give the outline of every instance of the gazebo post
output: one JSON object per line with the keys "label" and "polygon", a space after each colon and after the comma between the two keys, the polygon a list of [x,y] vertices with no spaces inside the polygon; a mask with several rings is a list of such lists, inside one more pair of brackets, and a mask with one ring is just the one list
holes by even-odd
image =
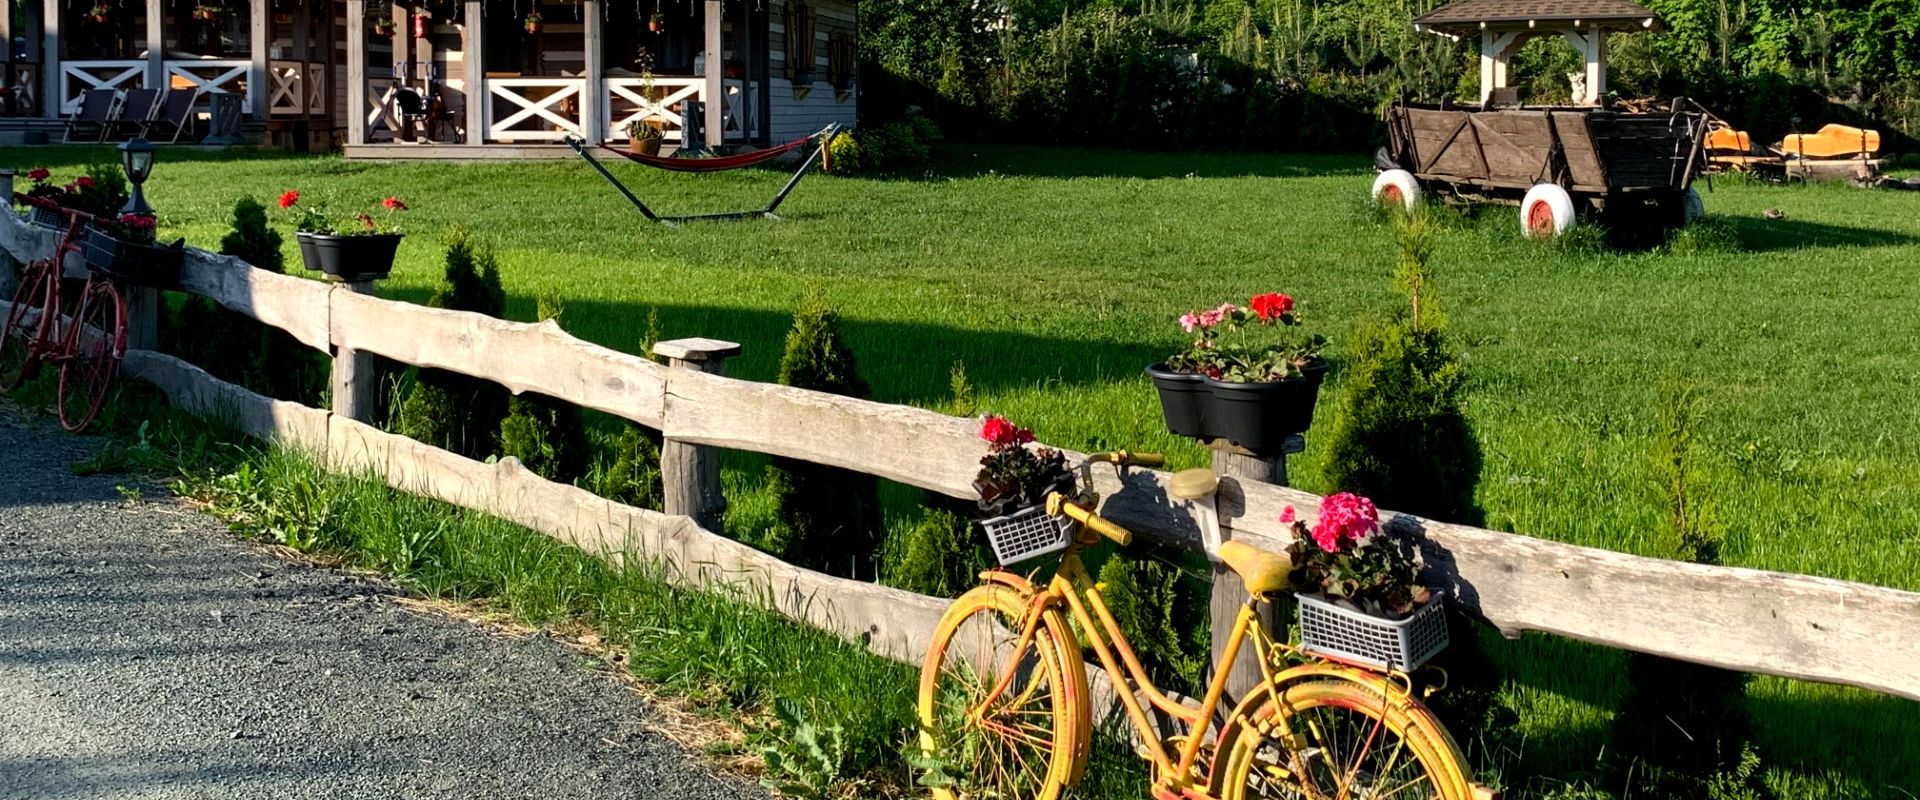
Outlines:
{"label": "gazebo post", "polygon": [[365,144],[367,140],[367,83],[365,71],[366,59],[366,11],[365,0],[346,0],[346,108],[344,112],[348,144],[355,145]]}
{"label": "gazebo post", "polygon": [[703,105],[704,115],[702,122],[705,143],[709,148],[719,146],[724,140],[723,116],[725,107],[723,76],[724,72],[724,61],[722,45],[722,0],[706,0],[704,6],[704,43],[705,65]]}
{"label": "gazebo post", "polygon": [[1516,31],[1501,32],[1484,27],[1481,32],[1481,104],[1487,103],[1493,91],[1508,86],[1509,52],[1520,34]]}

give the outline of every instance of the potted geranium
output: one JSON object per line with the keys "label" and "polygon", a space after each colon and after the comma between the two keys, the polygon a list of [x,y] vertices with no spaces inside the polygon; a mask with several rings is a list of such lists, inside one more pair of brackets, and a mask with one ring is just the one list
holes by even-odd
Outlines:
{"label": "potted geranium", "polygon": [[536,35],[540,33],[543,27],[544,17],[537,7],[527,13],[524,19],[524,26],[527,33],[531,35]]}
{"label": "potted geranium", "polygon": [[157,219],[151,214],[120,214],[96,217],[85,238],[84,259],[89,268],[134,285],[167,288],[176,284],[184,253],[184,239],[178,239],[169,246],[156,245]]}
{"label": "potted geranium", "polygon": [[383,38],[390,37],[394,34],[395,30],[393,21],[387,17],[382,16],[371,19],[371,31],[372,35]]}
{"label": "potted geranium", "polygon": [[665,14],[656,11],[649,16],[647,23],[648,32],[658,34],[664,30],[664,26]]}
{"label": "potted geranium", "polygon": [[295,216],[297,236],[306,268],[322,272],[329,280],[355,282],[385,278],[390,272],[400,242],[404,235],[398,226],[397,215],[410,209],[400,198],[389,196],[381,201],[378,215],[362,211],[352,215],[349,222],[337,222],[323,206],[300,204],[301,194],[294,189],[281,194],[278,202],[281,209],[290,211]]}
{"label": "potted geranium", "polygon": [[64,209],[82,212],[92,217],[104,217],[116,214],[126,204],[128,197],[125,182],[118,171],[96,168],[65,184],[55,184],[48,169],[41,167],[28,171],[27,176],[32,183],[25,195],[31,208],[31,222],[42,227],[58,230],[65,229],[70,218],[59,210]]}
{"label": "potted geranium", "polygon": [[1223,439],[1259,453],[1278,449],[1288,436],[1309,429],[1319,388],[1329,366],[1322,356],[1327,341],[1321,335],[1301,333],[1301,320],[1292,297],[1277,292],[1253,296],[1245,307],[1229,302],[1210,309],[1187,312],[1178,318],[1183,330],[1194,337],[1183,351],[1146,369],[1158,389],[1166,424],[1172,433],[1202,439]]}
{"label": "potted geranium", "polygon": [[631,121],[625,126],[624,131],[628,138],[628,148],[631,153],[642,155],[654,156],[659,154],[664,138],[661,121],[651,117],[644,119]]}
{"label": "potted geranium", "polygon": [[192,18],[199,21],[212,22],[217,21],[222,12],[222,8],[216,5],[204,4],[199,4],[194,7],[192,14]]}
{"label": "potted geranium", "polygon": [[1400,670],[1412,670],[1447,646],[1448,630],[1439,598],[1418,582],[1422,561],[1414,538],[1382,529],[1375,505],[1368,498],[1345,492],[1323,498],[1317,523],[1310,529],[1288,508],[1280,521],[1292,523],[1295,539],[1286,552],[1292,567],[1288,578],[1300,604],[1300,629],[1303,649],[1349,661]]}
{"label": "potted geranium", "polygon": [[103,24],[108,21],[111,13],[111,8],[109,4],[106,0],[101,0],[94,4],[88,12],[87,16],[94,22]]}
{"label": "potted geranium", "polygon": [[978,503],[986,518],[981,521],[1000,563],[1007,564],[1063,549],[1067,543],[1068,521],[1046,515],[1045,506],[1048,495],[1056,492],[1072,498],[1076,493],[1076,482],[1062,452],[1048,447],[1029,447],[1035,440],[1032,430],[1020,427],[997,415],[984,418],[979,435],[989,444],[989,452],[980,462],[981,468],[973,484],[980,496]]}

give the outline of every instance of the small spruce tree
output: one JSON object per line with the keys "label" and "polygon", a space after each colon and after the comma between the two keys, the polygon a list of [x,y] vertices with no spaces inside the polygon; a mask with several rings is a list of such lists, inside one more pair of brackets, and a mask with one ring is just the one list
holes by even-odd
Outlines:
{"label": "small spruce tree", "polygon": [[1097,573],[1103,600],[1145,668],[1159,686],[1190,694],[1205,687],[1205,671],[1210,660],[1209,631],[1206,623],[1207,589],[1195,579],[1187,579],[1183,569],[1153,557],[1152,545],[1139,544],[1114,552]]}
{"label": "small spruce tree", "polygon": [[[784,531],[767,545],[785,560],[815,569],[850,577],[873,576],[882,525],[875,478],[867,474],[778,457],[769,467],[769,484],[778,489],[778,505]],[[841,333],[839,317],[818,289],[811,291],[795,314],[780,364],[779,380],[781,384],[854,397],[865,397],[869,387],[858,375],[854,354]]]}
{"label": "small spruce tree", "polygon": [[912,592],[939,597],[955,597],[978,584],[978,575],[993,566],[993,558],[970,520],[948,508],[923,506],[918,516],[902,527],[890,533],[885,542],[881,574],[881,583]]}
{"label": "small spruce tree", "polygon": [[[473,458],[486,458],[494,452],[501,421],[506,416],[507,390],[488,381],[443,370],[420,368],[398,414],[398,433]],[[456,229],[450,236],[446,253],[444,279],[428,302],[431,307],[480,313],[498,317],[503,313],[504,300],[495,257],[464,229]]]}
{"label": "small spruce tree", "polygon": [[639,426],[629,424],[624,426],[612,449],[612,455],[598,471],[597,493],[610,500],[632,506],[657,510],[663,508],[663,492],[661,478],[659,445]]}
{"label": "small spruce tree", "polygon": [[[501,422],[499,437],[501,455],[515,457],[530,470],[550,480],[570,483],[583,476],[588,466],[589,448],[578,408],[570,403],[540,394],[527,394],[510,398],[507,415]],[[536,301],[540,319],[558,321],[562,310],[557,298],[541,294]]]}

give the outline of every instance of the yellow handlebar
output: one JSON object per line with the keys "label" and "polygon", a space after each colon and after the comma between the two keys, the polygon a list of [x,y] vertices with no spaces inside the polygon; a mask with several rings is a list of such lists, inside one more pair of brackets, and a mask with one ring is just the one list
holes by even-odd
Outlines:
{"label": "yellow handlebar", "polygon": [[1161,454],[1133,452],[1122,450],[1089,455],[1087,461],[1109,463],[1119,466],[1134,466],[1146,468],[1153,468],[1161,466],[1166,462]]}
{"label": "yellow handlebar", "polygon": [[1056,492],[1049,495],[1046,510],[1051,515],[1064,515],[1083,524],[1089,529],[1121,545],[1128,545],[1132,539],[1130,531],[1100,517],[1085,506],[1070,500]]}

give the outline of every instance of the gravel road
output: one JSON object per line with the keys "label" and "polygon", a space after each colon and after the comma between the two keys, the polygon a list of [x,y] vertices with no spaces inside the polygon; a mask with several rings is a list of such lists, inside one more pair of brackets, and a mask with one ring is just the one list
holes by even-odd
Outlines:
{"label": "gravel road", "polygon": [[581,656],[543,635],[511,639],[460,621],[410,611],[394,602],[394,589],[357,576],[275,560],[148,486],[144,502],[129,503],[115,488],[126,476],[74,477],[67,467],[101,445],[98,439],[71,436],[0,405],[0,717],[0,798],[380,798],[763,798],[753,785],[715,775],[648,727],[649,705],[608,677],[582,668]]}

